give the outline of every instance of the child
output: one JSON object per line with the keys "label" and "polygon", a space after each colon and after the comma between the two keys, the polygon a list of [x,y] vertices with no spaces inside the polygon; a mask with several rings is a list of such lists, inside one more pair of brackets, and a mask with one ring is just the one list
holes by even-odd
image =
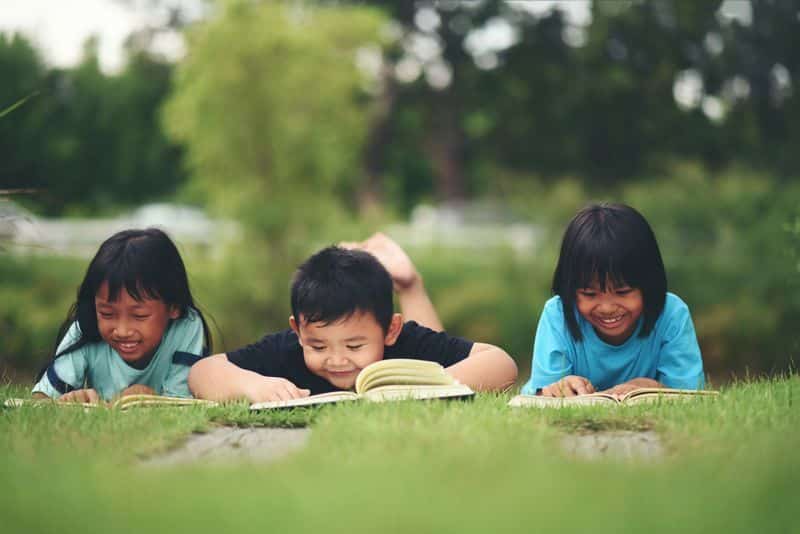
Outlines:
{"label": "child", "polygon": [[538,324],[534,346],[531,378],[522,389],[523,393],[559,397],[605,390],[618,396],[638,387],[703,388],[704,382],[702,359],[688,307],[678,296],[668,292],[665,270],[654,234],[644,217],[631,207],[617,204],[596,204],[582,209],[571,221],[564,235],[552,287],[555,296],[546,302]]}
{"label": "child", "polygon": [[191,397],[187,382],[189,367],[207,353],[212,343],[203,315],[195,308],[183,262],[176,247],[163,231],[151,228],[143,230],[126,230],[113,235],[102,244],[89,266],[67,318],[60,331],[54,358],[40,374],[32,391],[35,398],[56,398],[60,401],[97,403],[117,396],[142,393],[184,397]]}
{"label": "child", "polygon": [[245,398],[252,402],[290,399],[353,387],[359,371],[370,364],[385,358],[408,357],[435,361],[446,367],[447,372],[464,384],[479,390],[501,390],[513,384],[517,375],[516,363],[502,350],[493,346],[450,336],[412,321],[404,323],[401,314],[393,312],[392,296],[393,278],[379,259],[362,249],[372,250],[393,270],[401,308],[415,318],[436,327],[441,327],[419,276],[402,249],[385,236],[377,235],[362,244],[349,244],[345,247],[329,247],[315,254],[299,267],[292,283],[290,329],[267,335],[256,343],[228,353],[211,356],[193,365],[189,378],[190,388],[197,397],[218,400]]}

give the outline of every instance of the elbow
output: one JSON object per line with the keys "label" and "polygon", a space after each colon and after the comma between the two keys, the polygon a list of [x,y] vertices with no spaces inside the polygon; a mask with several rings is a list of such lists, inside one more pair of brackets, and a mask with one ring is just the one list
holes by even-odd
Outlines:
{"label": "elbow", "polygon": [[501,349],[497,350],[502,353],[500,365],[502,366],[502,380],[499,389],[506,391],[513,387],[517,380],[518,376],[518,367],[514,359],[504,351]]}
{"label": "elbow", "polygon": [[217,354],[200,360],[191,367],[189,373],[187,382],[190,391],[195,398],[207,398],[207,393],[205,385],[207,384],[209,379],[213,374],[213,370],[217,363],[221,358],[225,358],[225,354]]}

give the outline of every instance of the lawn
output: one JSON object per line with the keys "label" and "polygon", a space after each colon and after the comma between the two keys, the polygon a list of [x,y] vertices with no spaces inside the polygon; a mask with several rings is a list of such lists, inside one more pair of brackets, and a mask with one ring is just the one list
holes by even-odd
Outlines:
{"label": "lawn", "polygon": [[[481,395],[472,402],[409,402],[378,405],[349,403],[310,411],[252,415],[243,404],[210,409],[196,408],[117,411],[38,407],[0,410],[0,478],[5,492],[0,504],[2,532],[223,532],[382,532],[593,531],[800,532],[800,408],[800,376],[780,379],[743,382],[727,387],[718,400],[665,406],[612,408],[598,407],[557,410],[512,410],[505,406],[508,396]],[[312,427],[308,447],[273,463],[205,463],[164,467],[143,466],[142,459],[180,444],[190,433],[221,424]],[[566,454],[559,445],[563,434],[592,432],[606,429],[654,430],[660,437],[666,453],[658,460],[581,460]],[[0,399],[25,393],[16,386],[0,387]]]}

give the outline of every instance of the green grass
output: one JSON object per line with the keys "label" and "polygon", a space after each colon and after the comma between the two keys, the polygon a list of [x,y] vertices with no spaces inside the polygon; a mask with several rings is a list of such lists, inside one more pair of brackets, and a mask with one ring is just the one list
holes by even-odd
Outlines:
{"label": "green grass", "polygon": [[[243,404],[207,410],[197,408],[118,412],[100,410],[84,411],[41,407],[0,411],[0,478],[4,492],[0,504],[3,532],[198,532],[283,532],[313,529],[322,532],[384,532],[589,531],[800,532],[797,510],[800,481],[800,376],[776,380],[745,382],[728,387],[719,400],[668,406],[609,408],[597,407],[542,411],[508,409],[505,396],[482,395],[473,402],[400,403],[379,405],[347,404],[300,412],[250,415]],[[220,424],[292,427],[308,424],[313,428],[308,447],[274,463],[206,463],[157,468],[140,464],[141,459],[180,443],[189,434]],[[590,432],[605,429],[651,429],[659,434],[667,452],[659,461],[581,460],[565,455],[557,443],[564,432]],[[20,388],[0,387],[0,397],[21,395]]]}

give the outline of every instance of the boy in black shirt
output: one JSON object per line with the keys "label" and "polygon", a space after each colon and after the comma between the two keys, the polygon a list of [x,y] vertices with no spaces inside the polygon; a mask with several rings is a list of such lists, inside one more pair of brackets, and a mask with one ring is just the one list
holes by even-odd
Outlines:
{"label": "boy in black shirt", "polygon": [[[359,371],[371,363],[386,358],[413,358],[435,361],[443,365],[449,374],[475,390],[501,390],[513,384],[517,375],[516,364],[503,350],[488,344],[477,343],[445,334],[418,273],[402,249],[386,236],[377,234],[364,242],[326,248],[315,254],[298,268],[291,289],[292,315],[289,320],[291,329],[266,336],[256,343],[228,353],[205,358],[192,367],[188,384],[196,397],[218,400],[245,398],[252,402],[284,400],[353,387]],[[411,320],[404,324],[401,314],[393,313],[392,298],[393,284],[401,307]]]}

